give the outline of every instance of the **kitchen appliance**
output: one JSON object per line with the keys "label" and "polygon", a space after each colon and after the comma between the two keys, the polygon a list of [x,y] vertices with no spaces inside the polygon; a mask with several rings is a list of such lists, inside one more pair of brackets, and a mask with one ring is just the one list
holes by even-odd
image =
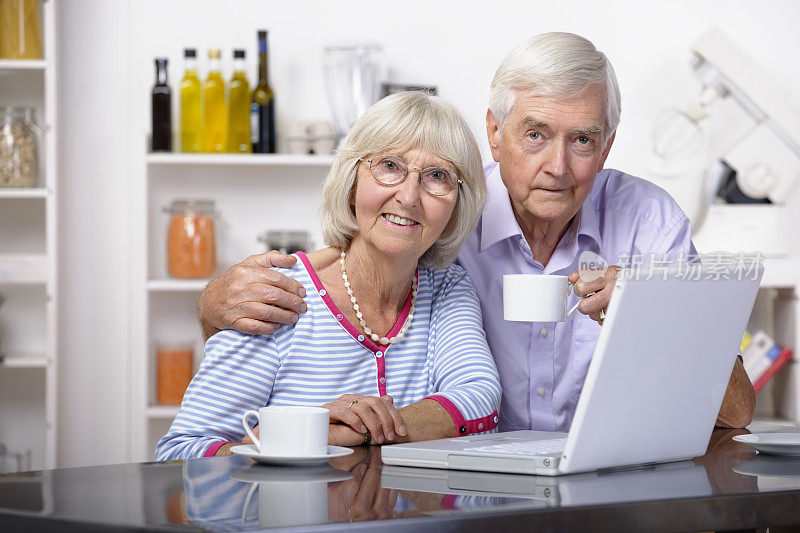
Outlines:
{"label": "kitchen appliance", "polygon": [[[789,254],[787,209],[784,204],[800,178],[800,112],[791,105],[770,77],[728,37],[719,29],[712,29],[701,37],[693,47],[692,69],[704,85],[698,100],[679,110],[671,110],[659,116],[654,133],[653,150],[663,161],[674,160],[690,153],[701,141],[700,123],[714,114],[734,119],[736,126],[715,132],[715,144],[724,147],[718,157],[719,162],[706,172],[701,212],[693,219],[696,229],[695,243],[701,252],[714,250],[760,252],[766,255],[779,256]],[[725,201],[749,204],[745,206],[725,203]]]}
{"label": "kitchen appliance", "polygon": [[338,137],[334,134],[333,129],[329,121],[296,121],[289,124],[289,132],[287,140],[288,148],[288,152],[292,154],[309,154],[328,155],[334,150]]}
{"label": "kitchen appliance", "polygon": [[292,254],[298,251],[310,251],[312,244],[311,237],[309,231],[297,230],[268,230],[258,235],[257,240],[265,245],[266,251],[276,250],[284,254]]}
{"label": "kitchen appliance", "polygon": [[329,46],[325,48],[324,72],[333,125],[340,142],[360,116],[374,103],[379,99],[382,70],[379,58],[381,48],[374,44],[350,44],[352,45]]}

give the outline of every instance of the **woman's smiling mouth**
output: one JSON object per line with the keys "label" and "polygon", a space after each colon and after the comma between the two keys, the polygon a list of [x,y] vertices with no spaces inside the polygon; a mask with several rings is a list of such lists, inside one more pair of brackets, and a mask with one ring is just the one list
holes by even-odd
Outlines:
{"label": "woman's smiling mouth", "polygon": [[382,217],[391,223],[396,225],[403,226],[410,226],[419,225],[419,223],[411,219],[405,218],[389,213],[383,213]]}

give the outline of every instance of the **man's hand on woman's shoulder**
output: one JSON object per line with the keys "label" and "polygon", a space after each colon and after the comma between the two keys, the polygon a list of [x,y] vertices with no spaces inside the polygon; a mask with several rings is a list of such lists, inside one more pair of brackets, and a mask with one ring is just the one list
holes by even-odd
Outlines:
{"label": "man's hand on woman's shoulder", "polygon": [[198,305],[198,314],[202,329],[206,338],[224,329],[235,329],[246,334],[271,334],[284,324],[292,324],[297,321],[298,315],[306,311],[306,305],[303,299],[306,291],[300,283],[272,269],[272,267],[290,267],[295,264],[296,258],[274,250],[267,253],[251,256],[226,270],[210,281],[202,293]]}

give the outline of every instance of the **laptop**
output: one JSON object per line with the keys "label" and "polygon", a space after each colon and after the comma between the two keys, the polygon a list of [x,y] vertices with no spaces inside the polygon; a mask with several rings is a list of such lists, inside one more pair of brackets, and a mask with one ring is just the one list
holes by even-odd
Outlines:
{"label": "laptop", "polygon": [[383,464],[429,468],[532,474],[550,476],[684,460],[702,455],[707,448],[763,273],[763,266],[755,263],[746,273],[734,263],[695,266],[688,273],[672,269],[655,271],[627,270],[620,271],[568,434],[527,430],[382,446]]}
{"label": "laptop", "polygon": [[447,495],[462,499],[464,504],[471,506],[490,506],[523,504],[528,509],[531,503],[546,508],[585,505],[595,505],[639,501],[708,496],[713,495],[706,469],[689,461],[680,461],[639,468],[556,477],[535,476],[501,473],[435,469],[395,466],[384,466],[381,473],[382,488]]}

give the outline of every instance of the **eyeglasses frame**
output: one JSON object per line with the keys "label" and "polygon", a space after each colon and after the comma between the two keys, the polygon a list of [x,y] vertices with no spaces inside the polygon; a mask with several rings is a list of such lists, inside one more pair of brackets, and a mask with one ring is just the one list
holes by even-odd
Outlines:
{"label": "eyeglasses frame", "polygon": [[[418,175],[418,182],[429,195],[436,197],[443,197],[448,195],[459,188],[463,184],[463,180],[456,176],[457,180],[457,185],[446,193],[442,194],[437,194],[433,193],[426,188],[422,182],[422,175],[424,171],[434,168],[442,168],[440,167],[428,167],[424,169],[420,169],[408,166],[402,159],[397,156],[380,156],[383,157],[389,157],[400,160],[407,167],[404,177],[396,183],[390,184],[385,183],[379,180],[372,171],[372,162],[375,158],[368,159],[364,158],[358,158],[359,161],[367,163],[369,166],[370,173],[377,182],[385,186],[393,186],[401,184],[405,181],[412,170],[417,171]],[[450,172],[448,169],[442,169],[448,172]]]}

